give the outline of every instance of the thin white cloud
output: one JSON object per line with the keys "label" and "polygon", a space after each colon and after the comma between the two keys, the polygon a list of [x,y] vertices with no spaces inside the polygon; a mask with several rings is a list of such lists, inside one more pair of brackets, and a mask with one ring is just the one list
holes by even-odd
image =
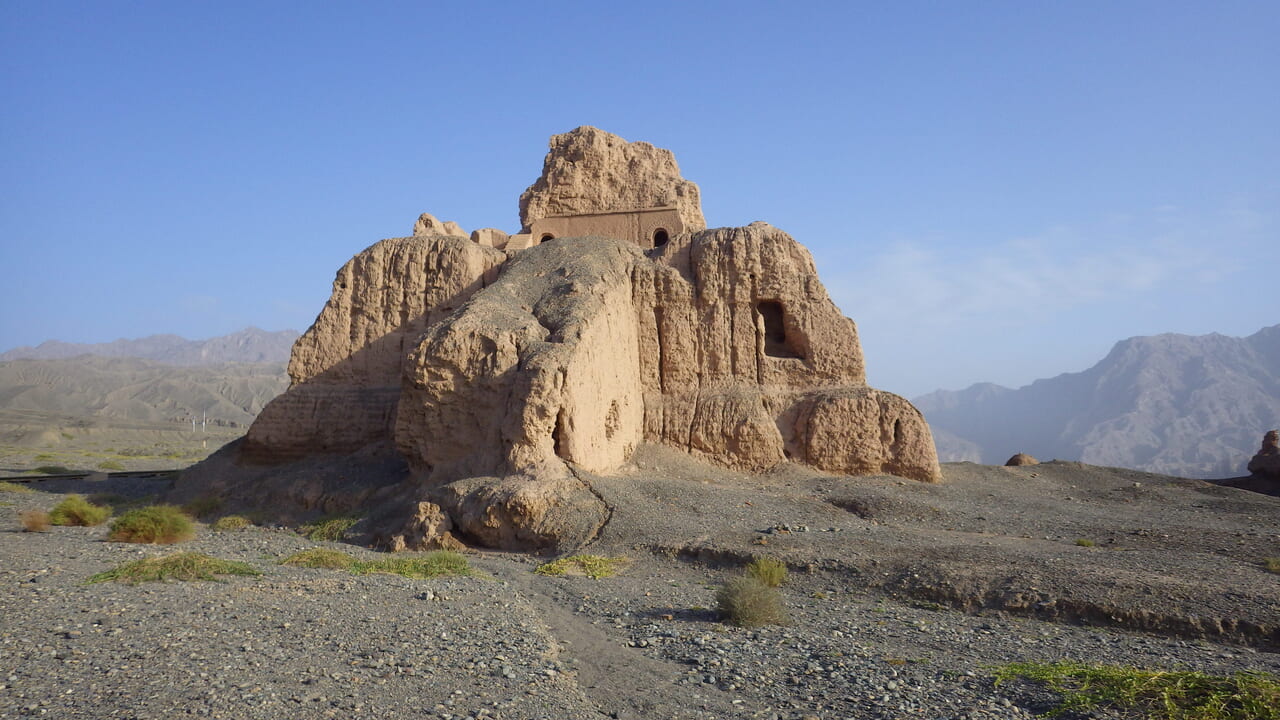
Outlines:
{"label": "thin white cloud", "polygon": [[1112,218],[1105,227],[1084,232],[1060,225],[1037,235],[966,248],[900,241],[834,278],[830,285],[835,301],[855,319],[867,320],[869,315],[908,319],[916,326],[984,323],[1018,324],[1084,305],[1113,302],[1191,283],[1212,283],[1243,267],[1247,259],[1227,254],[1217,233],[1192,232],[1186,226],[1168,227],[1167,216],[1177,210],[1165,207],[1153,215],[1163,216],[1157,225],[1153,218],[1143,229],[1134,217]]}

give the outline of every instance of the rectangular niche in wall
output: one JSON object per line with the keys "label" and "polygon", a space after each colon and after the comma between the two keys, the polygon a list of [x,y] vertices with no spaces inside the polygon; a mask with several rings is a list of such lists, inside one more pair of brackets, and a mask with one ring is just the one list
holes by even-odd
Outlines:
{"label": "rectangular niche in wall", "polygon": [[757,302],[756,308],[762,319],[764,328],[765,352],[766,356],[781,358],[803,358],[789,338],[786,327],[786,318],[784,308],[781,302],[776,300],[761,300]]}

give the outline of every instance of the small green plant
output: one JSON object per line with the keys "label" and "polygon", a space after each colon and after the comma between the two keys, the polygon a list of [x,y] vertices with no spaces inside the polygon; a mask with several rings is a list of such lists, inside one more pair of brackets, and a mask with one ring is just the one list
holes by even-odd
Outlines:
{"label": "small green plant", "polygon": [[51,526],[50,518],[48,513],[42,510],[27,510],[20,513],[20,521],[25,532],[44,532],[49,530]]}
{"label": "small green plant", "polygon": [[127,512],[112,523],[108,540],[121,542],[170,544],[190,539],[194,536],[194,526],[191,518],[174,505],[154,505],[132,510]]}
{"label": "small green plant", "polygon": [[24,484],[5,481],[0,481],[0,492],[29,493],[34,493],[33,489]]}
{"label": "small green plant", "polygon": [[56,465],[43,465],[38,467],[34,468],[34,472],[51,475],[65,474],[69,474],[73,471],[64,466]]}
{"label": "small green plant", "polygon": [[766,585],[756,578],[749,576],[742,576],[733,579],[724,584],[716,594],[716,608],[724,622],[741,627],[751,627],[786,624],[786,616],[782,605],[781,594],[777,588]]}
{"label": "small green plant", "polygon": [[246,563],[217,559],[204,554],[191,552],[182,552],[169,555],[144,559],[128,563],[114,569],[93,575],[87,582],[91,584],[109,581],[114,581],[132,584],[149,581],[182,580],[217,580],[216,575],[256,576],[263,574]]}
{"label": "small green plant", "polygon": [[1088,710],[1103,707],[1137,710],[1153,720],[1280,720],[1280,678],[1272,674],[1244,672],[1225,677],[1189,671],[1163,672],[1116,666],[1094,665],[1066,661],[1054,663],[1013,663],[996,668],[996,685],[1018,678],[1041,683],[1062,696],[1062,702],[1048,714],[1056,715],[1075,710]]}
{"label": "small green plant", "polygon": [[1096,543],[1092,540],[1085,538],[1080,538],[1075,540],[1075,545],[1082,547],[1095,547]]}
{"label": "small green plant", "polygon": [[210,496],[202,496],[186,503],[181,507],[182,511],[195,518],[204,518],[212,515],[218,512],[221,508],[223,503],[221,499]]}
{"label": "small green plant", "polygon": [[1280,574],[1280,557],[1270,557],[1262,559],[1262,566],[1264,570],[1271,573]]}
{"label": "small green plant", "polygon": [[762,557],[754,560],[746,566],[746,574],[758,580],[763,584],[772,588],[777,588],[786,582],[788,573],[786,564],[774,558]]}
{"label": "small green plant", "polygon": [[114,460],[106,460],[98,464],[98,469],[112,471],[122,471],[126,468],[119,462]]}
{"label": "small green plant", "polygon": [[358,574],[383,573],[400,575],[411,578],[421,579],[445,576],[473,576],[478,574],[470,567],[468,560],[460,554],[449,551],[436,551],[420,555],[397,555],[373,561],[357,561],[350,566],[351,572]]}
{"label": "small green plant", "polygon": [[212,524],[212,529],[216,531],[231,531],[240,530],[250,526],[253,524],[247,517],[240,515],[228,515],[220,518]]}
{"label": "small green plant", "polygon": [[111,515],[111,508],[92,504],[80,495],[72,494],[63,499],[49,514],[50,522],[55,525],[66,526],[94,526],[99,525],[106,521]]}
{"label": "small green plant", "polygon": [[48,453],[42,453],[35,455],[34,459],[37,461],[47,461],[55,459],[55,455]]}
{"label": "small green plant", "polygon": [[596,555],[579,554],[566,557],[541,565],[533,571],[538,574],[552,576],[580,575],[593,579],[600,579],[616,575],[623,566],[630,563],[630,559],[625,557],[608,557]]}
{"label": "small green plant", "polygon": [[325,548],[313,548],[294,553],[279,561],[280,565],[311,568],[340,569],[350,569],[356,563],[356,559],[349,554],[341,551]]}
{"label": "small green plant", "polygon": [[318,542],[325,541],[341,541],[344,537],[347,530],[359,521],[359,517],[344,514],[327,516],[316,521],[299,527],[299,532],[304,535],[307,539]]}

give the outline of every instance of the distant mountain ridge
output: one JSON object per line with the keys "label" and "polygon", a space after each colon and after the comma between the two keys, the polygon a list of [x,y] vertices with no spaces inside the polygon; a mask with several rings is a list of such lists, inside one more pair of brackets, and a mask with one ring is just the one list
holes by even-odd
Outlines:
{"label": "distant mountain ridge", "polygon": [[190,340],[171,334],[159,334],[137,339],[121,339],[106,343],[86,344],[49,340],[35,347],[23,346],[0,354],[0,362],[22,359],[63,359],[86,355],[117,358],[136,358],[169,365],[190,366],[214,365],[231,362],[240,363],[287,363],[294,342],[300,334],[292,330],[269,332],[253,326],[237,332],[205,340]]}
{"label": "distant mountain ridge", "polygon": [[1036,381],[1016,390],[984,382],[960,391],[937,391],[914,399],[935,432],[940,459],[1000,464],[1019,451],[1044,459],[1055,458],[1197,478],[1218,478],[1244,475],[1246,462],[1257,451],[1263,432],[1280,426],[1280,325],[1274,325],[1242,339],[1215,334],[1196,336],[1169,334],[1131,338],[1117,343],[1106,357],[1088,370]]}
{"label": "distant mountain ridge", "polygon": [[266,403],[288,387],[289,380],[282,363],[229,363],[188,366],[157,363],[136,358],[108,358],[92,356],[42,360],[24,359],[0,363],[0,439],[9,423],[30,424],[33,418],[93,418],[103,421],[130,421],[152,423],[186,423],[203,420],[221,427],[247,427]]}

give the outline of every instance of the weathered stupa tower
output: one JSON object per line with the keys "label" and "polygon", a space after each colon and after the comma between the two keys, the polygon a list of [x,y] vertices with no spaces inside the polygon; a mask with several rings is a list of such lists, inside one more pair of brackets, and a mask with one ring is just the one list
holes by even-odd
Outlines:
{"label": "weathered stupa tower", "polygon": [[511,235],[488,228],[467,235],[458,225],[423,214],[412,237],[384,240],[364,250],[339,270],[330,300],[294,348],[289,368],[293,386],[264,409],[244,439],[187,474],[182,492],[216,492],[310,511],[379,506],[369,531],[390,548],[429,548],[463,540],[497,548],[536,548],[578,543],[592,536],[606,519],[606,508],[590,486],[590,476],[628,473],[630,457],[641,443],[663,444],[723,466],[758,472],[789,461],[840,474],[892,474],[924,481],[938,480],[939,468],[929,427],[906,399],[867,387],[856,326],[830,301],[807,250],[781,230],[765,224],[706,230],[696,185],[682,178],[671,152],[583,126],[552,139],[541,176],[520,197],[521,232]]}

